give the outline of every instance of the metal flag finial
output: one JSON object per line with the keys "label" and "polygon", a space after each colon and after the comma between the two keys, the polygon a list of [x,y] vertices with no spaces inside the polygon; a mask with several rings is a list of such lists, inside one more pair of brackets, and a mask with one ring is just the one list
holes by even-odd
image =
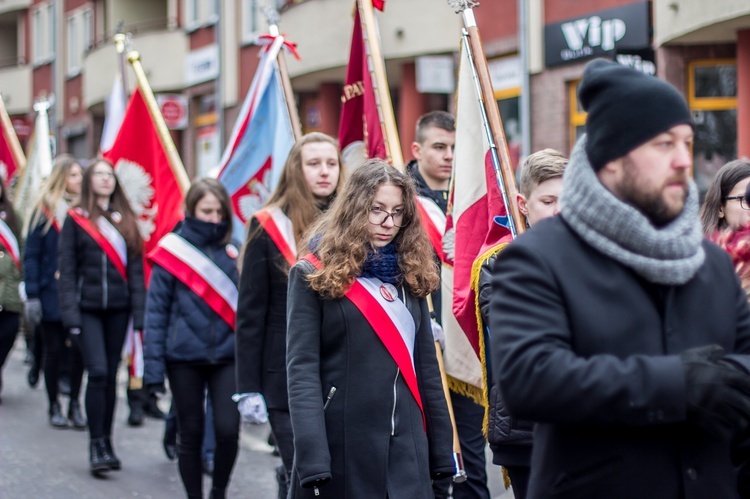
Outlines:
{"label": "metal flag finial", "polygon": [[275,7],[266,5],[268,6],[263,6],[261,10],[269,25],[278,25],[280,21],[280,15],[278,11]]}
{"label": "metal flag finial", "polygon": [[479,6],[479,2],[475,0],[447,0],[449,6],[458,14],[468,9],[472,9]]}

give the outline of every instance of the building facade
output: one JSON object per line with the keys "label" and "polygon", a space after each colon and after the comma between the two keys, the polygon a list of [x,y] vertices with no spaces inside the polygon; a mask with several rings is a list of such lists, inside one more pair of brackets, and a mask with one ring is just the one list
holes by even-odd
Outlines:
{"label": "building facade", "polygon": [[[120,62],[111,39],[118,30],[131,33],[150,83],[158,97],[189,175],[205,175],[218,161],[259,61],[255,37],[268,29],[258,0],[6,0],[0,3],[0,89],[22,142],[29,138],[34,100],[55,95],[50,124],[59,150],[85,159],[97,153],[103,125],[105,101],[123,68],[131,91],[135,83],[131,69]],[[710,10],[698,0],[524,0],[528,22],[519,30],[519,0],[481,1],[475,13],[514,164],[520,160],[523,132],[529,133],[530,151],[552,146],[568,154],[583,130],[585,114],[578,104],[576,90],[587,61],[594,57],[606,57],[670,81],[687,96],[696,124],[695,177],[703,188],[718,167],[737,156],[750,156],[750,4],[745,0],[715,0]],[[382,50],[404,158],[408,162],[417,117],[433,108],[453,111],[461,20],[446,3],[433,0],[387,0],[385,12],[377,14]],[[302,60],[286,57],[303,129],[337,135],[342,92],[351,39],[354,0],[276,0],[281,13],[280,29],[297,45]],[[529,131],[522,130],[521,92],[526,82],[530,100]],[[525,74],[519,40],[523,35],[527,57]]]}

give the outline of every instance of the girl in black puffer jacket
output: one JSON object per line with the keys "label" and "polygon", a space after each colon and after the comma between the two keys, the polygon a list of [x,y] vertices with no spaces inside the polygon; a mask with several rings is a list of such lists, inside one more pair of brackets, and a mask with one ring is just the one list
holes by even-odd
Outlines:
{"label": "girl in black puffer jacket", "polygon": [[90,435],[90,470],[95,475],[105,471],[120,469],[121,465],[112,448],[112,432],[116,395],[116,376],[129,321],[135,330],[142,330],[145,292],[142,257],[142,244],[135,216],[115,175],[112,165],[104,159],[96,159],[83,175],[80,201],[67,215],[59,238],[58,267],[60,272],[59,299],[62,322],[80,349],[88,375],[85,403]]}
{"label": "girl in black puffer jacket", "polygon": [[145,361],[145,383],[151,393],[164,392],[164,375],[169,378],[178,421],[179,443],[178,454],[180,474],[189,498],[202,498],[202,470],[201,451],[204,429],[206,386],[213,402],[216,443],[213,478],[212,498],[219,499],[224,497],[238,449],[239,427],[239,414],[231,397],[236,392],[234,335],[238,274],[236,259],[239,251],[230,243],[231,233],[230,228],[231,204],[226,190],[214,179],[200,179],[192,185],[185,199],[187,217],[180,228],[164,237],[149,257],[154,264],[146,302]]}

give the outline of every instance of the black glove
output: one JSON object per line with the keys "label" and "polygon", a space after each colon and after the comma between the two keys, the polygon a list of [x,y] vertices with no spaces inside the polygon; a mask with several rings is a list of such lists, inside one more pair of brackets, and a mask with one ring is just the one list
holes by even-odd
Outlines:
{"label": "black glove", "polygon": [[41,323],[42,317],[42,304],[40,298],[29,298],[25,304],[24,311],[24,317],[28,330],[32,330]]}
{"label": "black glove", "polygon": [[166,389],[164,383],[155,383],[147,385],[147,390],[150,396],[153,396],[159,398],[166,393]]}
{"label": "black glove", "polygon": [[687,390],[688,419],[721,440],[728,441],[750,425],[750,377],[730,363],[720,360],[725,351],[717,344],[684,351],[680,356],[684,370]]}

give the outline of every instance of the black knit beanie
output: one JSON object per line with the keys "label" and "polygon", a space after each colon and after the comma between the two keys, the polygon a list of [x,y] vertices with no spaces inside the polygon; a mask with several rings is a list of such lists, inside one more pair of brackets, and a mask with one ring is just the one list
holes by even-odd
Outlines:
{"label": "black knit beanie", "polygon": [[586,152],[592,166],[597,171],[610,161],[621,157],[658,135],[679,124],[692,124],[691,115],[684,97],[671,84],[628,67],[602,59],[597,59],[586,65],[578,94],[582,106],[588,113],[586,121]]}

